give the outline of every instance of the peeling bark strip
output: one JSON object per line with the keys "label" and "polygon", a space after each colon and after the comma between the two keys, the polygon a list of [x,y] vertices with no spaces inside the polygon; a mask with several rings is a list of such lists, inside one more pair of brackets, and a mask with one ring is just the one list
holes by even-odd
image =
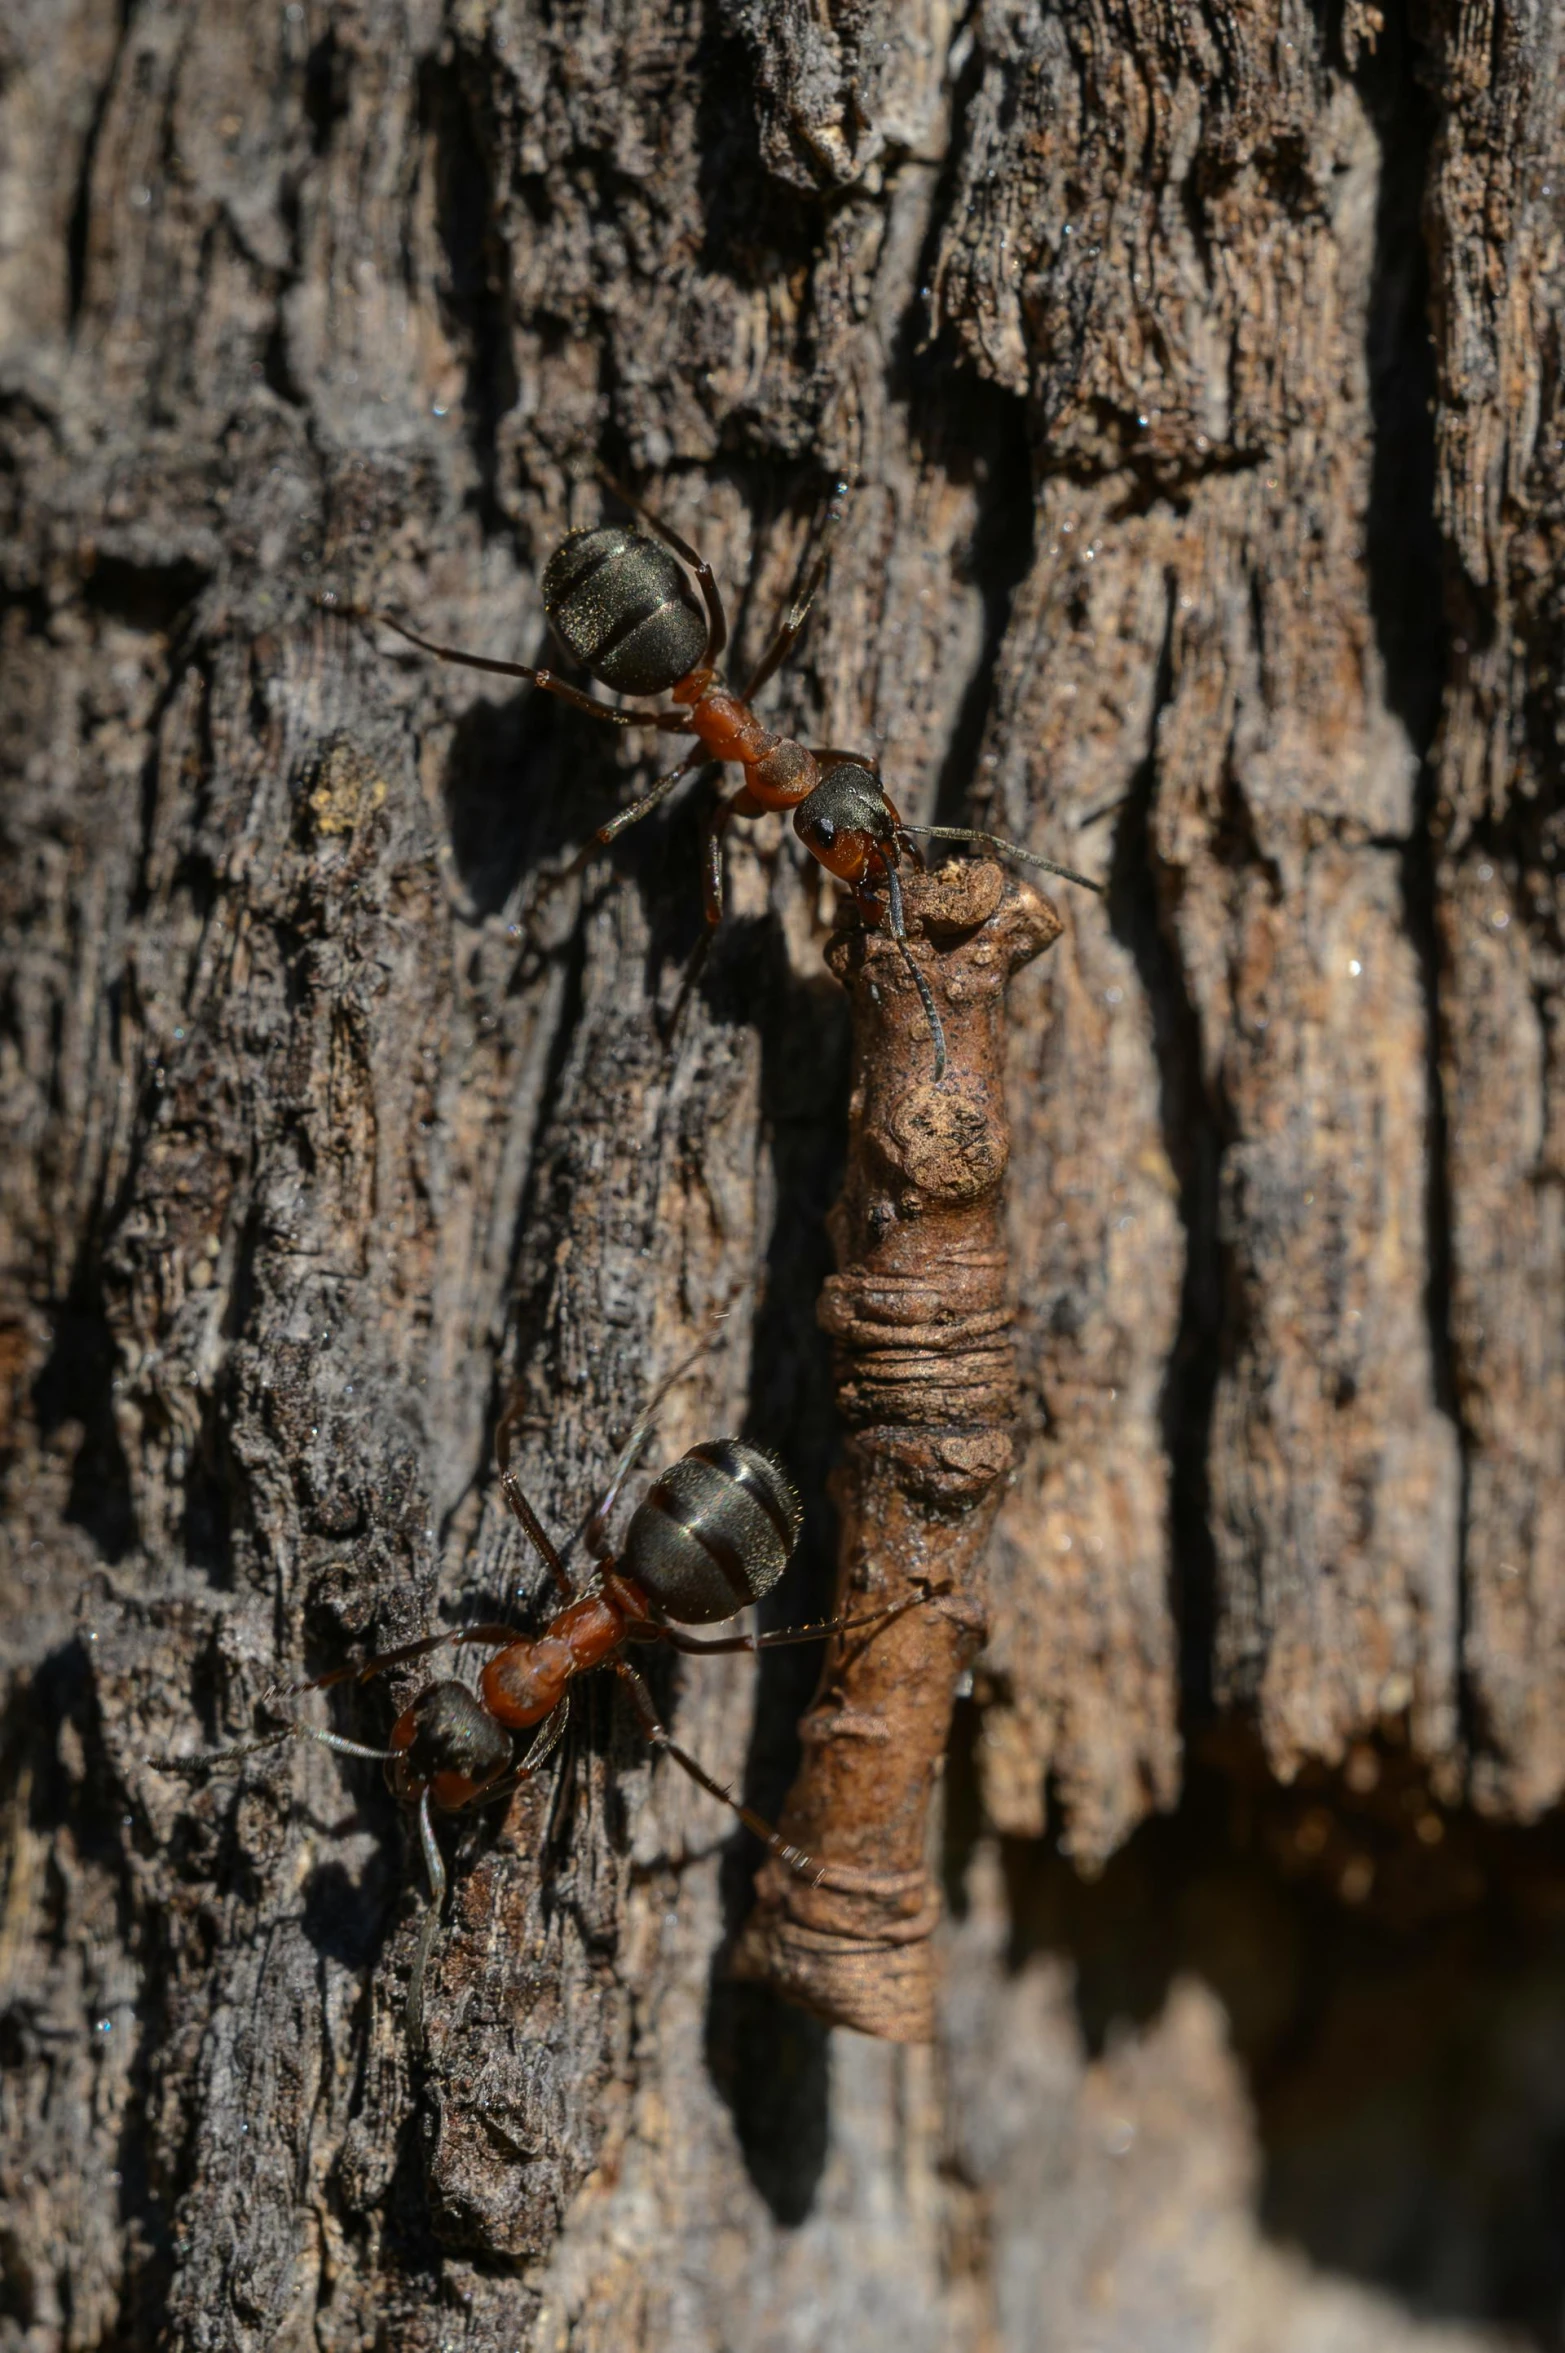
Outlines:
{"label": "peeling bark strip", "polygon": [[[923,1006],[894,942],[853,923],[833,934],[827,959],[853,998],[854,1070],[847,1179],[831,1220],[839,1271],[827,1280],[818,1319],[836,1344],[837,1399],[852,1436],[838,1486],[842,1531],[837,1609],[842,1615],[938,1594],[876,1634],[832,1641],[815,1701],[800,1727],[806,1755],[783,1818],[785,1836],[835,1863],[832,1887],[815,1887],[768,1861],[734,1965],[824,2017],[891,2041],[928,2041],[936,2031],[931,1936],[941,1914],[939,1887],[926,1862],[928,1803],[947,1743],[956,1681],[983,1639],[982,1556],[1011,1464],[1016,1385],[1001,1199],[1010,1141],[1003,1086],[1005,989],[1012,974],[1057,939],[1063,926],[1047,901],[987,861],[908,880],[907,914],[913,949],[945,1022],[951,1067],[939,1087],[929,1077],[931,1043]],[[860,1886],[845,1893],[843,1863],[859,1874]]]}

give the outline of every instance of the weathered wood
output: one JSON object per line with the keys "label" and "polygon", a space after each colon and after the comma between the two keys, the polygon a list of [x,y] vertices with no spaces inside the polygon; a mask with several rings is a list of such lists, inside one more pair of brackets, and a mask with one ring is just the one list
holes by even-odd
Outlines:
{"label": "weathered wood", "polygon": [[1433,11],[1433,87],[1441,105],[1428,194],[1438,381],[1435,501],[1450,582],[1447,705],[1439,746],[1434,909],[1441,961],[1441,1061],[1449,1232],[1450,1382],[1462,1432],[1466,1492],[1463,1632],[1473,1793],[1488,1810],[1530,1816],[1557,1802],[1565,1785],[1565,1609],[1560,1570],[1565,1507],[1565,1359],[1558,1305],[1565,1264],[1559,1212],[1565,1110],[1554,1043],[1562,1017],[1557,541],[1565,494],[1559,335],[1565,114],[1565,39],[1555,11]]}
{"label": "weathered wood", "polygon": [[[1508,1834],[1447,1810],[1468,1796],[1503,1825],[1556,1802],[1560,1735],[1559,25],[1540,0],[821,8],[610,0],[25,0],[0,25],[0,433],[3,433],[4,1090],[0,1359],[7,1376],[2,2342],[420,2348],[1431,2341],[1358,2287],[1326,2287],[1258,2243],[1247,2201],[1282,2140],[1277,2071],[1308,2066],[1318,1943],[1298,1922],[1285,1965],[1225,1976],[1222,1900],[1239,1873],[1254,1951],[1313,1855],[1319,1883],[1361,1904],[1398,1854],[1444,1872],[1442,1904],[1500,1884]],[[650,1768],[606,1689],[549,1792],[468,1840],[431,1972],[428,2067],[415,2066],[399,2012],[421,1897],[409,1849],[375,1772],[300,1746],[201,1787],[160,1778],[146,1754],[250,1729],[262,1692],[379,1641],[507,1602],[521,1548],[496,1507],[494,1417],[513,1378],[525,1384],[525,1473],[556,1522],[589,1491],[651,1381],[732,1294],[732,1343],[677,1393],[659,1437],[674,1452],[719,1423],[778,1445],[811,1511],[803,1564],[779,1615],[826,1599],[835,1448],[815,1307],[841,1170],[847,1012],[821,954],[830,899],[782,827],[736,828],[731,917],[705,982],[667,1033],[697,929],[696,822],[688,807],[554,892],[543,888],[660,747],[602,730],[545,699],[439,670],[323,611],[318,592],[383,600],[475,649],[531,659],[544,644],[538,570],[570,521],[595,518],[594,455],[642,484],[713,558],[738,623],[737,669],[795,586],[839,474],[859,480],[808,638],[767,702],[813,740],[875,748],[914,818],[965,812],[1103,876],[1015,996],[1011,1234],[1024,1414],[1022,1466],[999,1521],[989,1641],[952,1774],[952,1891],[940,2052],[879,2051],[787,2014],[722,1975],[752,1865],[715,1807]],[[1542,2257],[1516,2293],[1481,2220],[1465,2303],[1439,2266],[1453,2232],[1386,2222],[1369,2255],[1321,2194],[1285,2226],[1324,2259],[1411,2288],[1453,2316],[1441,2345],[1488,2343],[1485,2316],[1558,2314]],[[673,1674],[660,1693],[683,1738],[761,1803],[781,1803],[807,1690],[784,1662]],[[1162,1950],[1222,1989],[1262,2125],[1248,2118],[1208,1995],[1134,1979],[1126,2039],[1095,2056],[1091,1938]],[[1185,1734],[1217,1708],[1275,1875],[1182,1763]],[[1411,1795],[1355,1847],[1321,1831],[1394,1748]],[[1107,1864],[1101,1916],[1062,1895],[1043,1830]],[[1548,1905],[1517,1899],[1542,2018]],[[370,1690],[334,1719],[374,1738],[397,1694]],[[1114,1892],[1171,1857],[1130,1929]]]}
{"label": "weathered wood", "polygon": [[[1280,1771],[1410,1709],[1425,1751],[1449,1759],[1457,1749],[1458,1443],[1440,1399],[1428,1307],[1429,950],[1408,903],[1420,747],[1401,704],[1431,687],[1435,646],[1416,643],[1392,669],[1397,519],[1374,512],[1380,436],[1410,430],[1394,342],[1377,387],[1372,333],[1407,333],[1377,240],[1415,133],[1348,20],[1336,55],[1310,10],[1290,6],[1238,16],[1123,10],[1001,16],[986,50],[937,276],[939,315],[1030,408],[1038,492],[1034,557],[998,664],[985,803],[1001,830],[1085,827],[1120,858],[1120,891],[1101,927],[1085,916],[1050,979],[1081,967],[1051,1038],[1066,1075],[1053,1242],[1032,1283],[1072,1342],[1038,1368],[1071,1464],[1043,1477],[1014,1535],[1019,1560],[1063,1558],[1070,1616],[1097,1620],[1097,1665],[1048,1726],[1054,1644],[996,1628],[1023,1698],[992,1777],[993,1801],[1018,1828],[1037,1827],[1039,1717],[1076,1799],[1078,1844],[1100,1854],[1172,1773],[1154,1704],[1130,1709],[1114,1780],[1090,1735],[1104,1695],[1133,1692],[1166,1641],[1144,1591],[1170,1475],[1175,1515],[1204,1524],[1181,1563],[1184,1616],[1221,1698],[1253,1706]],[[1094,1112],[1078,1148],[1074,1102]]]}

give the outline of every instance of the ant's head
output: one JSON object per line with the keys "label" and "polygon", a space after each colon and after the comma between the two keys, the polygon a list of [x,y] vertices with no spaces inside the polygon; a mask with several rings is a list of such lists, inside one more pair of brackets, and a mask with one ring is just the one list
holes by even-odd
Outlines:
{"label": "ant's head", "polygon": [[687,1624],[711,1623],[730,1617],[771,1590],[781,1576],[796,1544],[803,1511],[790,1477],[772,1454],[738,1439],[727,1438],[696,1445],[655,1483],[631,1520],[617,1566],[621,1575],[634,1580],[671,1619]]}
{"label": "ant's head", "polygon": [[659,542],[618,523],[572,532],[547,563],[540,584],[546,616],[562,645],[593,677],[616,692],[650,696],[669,690],[698,665],[706,649],[708,622],[680,562]]}
{"label": "ant's head", "polygon": [[880,786],[868,770],[846,761],[828,769],[818,785],[795,810],[795,830],[815,858],[839,879],[853,884],[862,878],[874,847],[895,847],[894,819]]}
{"label": "ant's head", "polygon": [[395,1761],[388,1767],[388,1779],[397,1796],[414,1801],[427,1788],[438,1806],[451,1811],[465,1803],[509,1766],[513,1750],[509,1733],[484,1707],[468,1687],[454,1680],[442,1680],[428,1686],[399,1718],[389,1737]]}

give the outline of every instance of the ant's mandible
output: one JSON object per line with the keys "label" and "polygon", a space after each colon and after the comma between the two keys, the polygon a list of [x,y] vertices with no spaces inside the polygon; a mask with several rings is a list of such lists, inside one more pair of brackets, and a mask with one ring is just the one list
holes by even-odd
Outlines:
{"label": "ant's mandible", "polygon": [[[423,1981],[449,1884],[432,1811],[461,1816],[508,1796],[547,1761],[565,1732],[573,1679],[606,1664],[625,1682],[645,1736],[743,1822],[783,1864],[819,1885],[845,1876],[792,1844],[716,1779],[668,1734],[641,1676],[623,1653],[629,1644],[662,1642],[687,1655],[759,1651],[887,1623],[909,1604],[793,1629],[702,1640],[682,1630],[732,1617],[767,1594],[782,1576],[797,1542],[802,1515],[798,1494],[775,1456],[735,1437],[696,1444],[657,1480],[633,1515],[618,1554],[607,1541],[607,1521],[663,1397],[692,1360],[688,1358],[655,1392],[602,1492],[564,1548],[555,1547],[525,1494],[509,1459],[514,1403],[498,1426],[496,1445],[501,1490],[565,1603],[537,1636],[503,1624],[471,1625],[397,1647],[276,1692],[274,1700],[379,1676],[450,1645],[491,1647],[476,1692],[453,1678],[429,1683],[397,1719],[382,1750],[294,1720],[263,1738],[192,1757],[156,1756],[145,1760],[157,1770],[192,1775],[305,1737],[346,1756],[381,1761],[393,1793],[415,1809],[431,1900],[409,1980],[407,2016],[414,2047],[423,2044]],[[566,1563],[583,1543],[595,1565],[588,1583],[578,1590]],[[516,1735],[536,1733],[518,1759]]]}
{"label": "ant's mandible", "polygon": [[[798,640],[824,572],[824,554],[742,691],[726,686],[716,666],[729,640],[725,611],[712,568],[689,544],[600,468],[600,479],[656,536],[613,523],[572,532],[549,560],[540,583],[545,614],[559,642],[593,679],[617,693],[639,696],[668,694],[676,708],[610,707],[548,670],[477,655],[436,643],[382,610],[336,606],[353,617],[378,620],[421,650],[443,661],[529,682],[612,724],[696,736],[687,756],[592,835],[577,864],[655,810],[690,770],[709,762],[739,764],[745,781],[707,814],[703,837],[704,908],[709,928],[722,918],[724,836],[730,820],[792,810],[795,830],[813,857],[850,889],[865,922],[877,927],[883,915],[920,995],[933,1040],[937,1083],[945,1074],[947,1048],[929,984],[908,950],[898,860],[905,853],[924,865],[914,837],[978,843],[1095,892],[1102,886],[1015,843],[973,828],[907,825],[884,789],[876,757],[803,743],[765,727],[750,706]],[[693,594],[685,566],[699,583],[701,602]]]}

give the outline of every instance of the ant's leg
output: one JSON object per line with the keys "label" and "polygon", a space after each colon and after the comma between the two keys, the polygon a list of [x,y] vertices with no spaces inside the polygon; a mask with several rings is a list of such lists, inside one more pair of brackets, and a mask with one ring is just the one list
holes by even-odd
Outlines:
{"label": "ant's leg", "polygon": [[576,1590],[559,1552],[541,1525],[510,1464],[510,1436],[513,1425],[520,1415],[521,1395],[519,1390],[512,1398],[497,1427],[495,1443],[501,1490],[509,1507],[548,1569],[564,1599],[570,1601],[576,1597]]}
{"label": "ant's leg", "polygon": [[689,732],[684,712],[658,710],[642,706],[616,707],[601,703],[549,670],[476,655],[431,641],[380,609],[338,603],[331,591],[316,600],[321,609],[336,612],[345,618],[375,621],[393,630],[408,642],[441,661],[500,676],[524,680],[590,714],[617,726],[654,728],[675,732]]}
{"label": "ant's leg", "polygon": [[767,813],[743,785],[733,795],[712,805],[704,822],[702,851],[705,928],[691,955],[663,1038],[671,1044],[703,971],[715,932],[723,918],[723,841],[729,821],[735,816],[754,817]]}
{"label": "ant's leg", "polygon": [[560,1703],[544,1721],[516,1770],[519,1776],[533,1775],[547,1762],[561,1742],[569,1724],[571,1695],[568,1688]]}
{"label": "ant's leg", "polygon": [[744,686],[740,699],[747,703],[766,685],[788,656],[803,630],[826,569],[828,553],[823,551],[809,576],[803,592],[786,614],[774,638]]}
{"label": "ant's leg", "polygon": [[609,846],[620,834],[655,810],[668,796],[679,782],[696,767],[708,763],[705,748],[699,744],[678,765],[658,779],[646,793],[597,830],[574,863],[583,863],[600,847]]}
{"label": "ant's leg", "polygon": [[576,1591],[558,1551],[545,1531],[524,1492],[514,1471],[504,1468],[501,1477],[501,1490],[509,1507],[548,1569],[562,1595],[568,1599],[575,1599]]}
{"label": "ant's leg", "polygon": [[715,928],[721,922],[723,913],[723,840],[729,823],[735,817],[756,817],[766,813],[750,792],[748,786],[742,786],[726,800],[719,800],[709,812],[703,830],[703,873],[705,916],[708,927]]}
{"label": "ant's leg", "polygon": [[716,930],[723,918],[723,842],[729,822],[734,816],[755,817],[766,813],[745,785],[740,787],[726,800],[718,799],[710,806],[703,822],[702,851],[704,928],[689,958],[668,1023],[659,1027],[664,1044],[671,1048],[705,967]]}
{"label": "ant's leg", "polygon": [[708,613],[708,638],[699,668],[711,668],[727,646],[728,628],[724,609],[712,567],[683,538],[661,520],[600,464],[596,469],[600,480],[685,562],[696,575]]}
{"label": "ant's leg", "polygon": [[[351,1682],[365,1682],[393,1668],[416,1661],[443,1647],[476,1644],[500,1647],[528,1638],[518,1629],[503,1624],[485,1623],[450,1630],[332,1670],[316,1678],[280,1688],[278,1696],[290,1697]],[[310,1737],[323,1738],[327,1736],[311,1733]]]}
{"label": "ant's leg", "polygon": [[726,1308],[713,1318],[703,1338],[682,1358],[660,1384],[640,1412],[614,1466],[604,1492],[591,1507],[565,1549],[567,1559],[578,1543],[584,1543],[591,1557],[598,1562],[612,1557],[606,1536],[606,1525],[623,1483],[644,1448],[660,1404],[692,1367],[715,1346],[730,1312]]}
{"label": "ant's leg", "polygon": [[429,1792],[427,1786],[419,1796],[418,1819],[420,1843],[429,1884],[429,1903],[416,1947],[408,1985],[406,2020],[410,2044],[419,2053],[424,2047],[423,2016],[423,1990],[428,1959],[441,1922],[448,1886],[446,1870],[434,1832],[430,1811]]}
{"label": "ant's leg", "polygon": [[888,860],[885,865],[888,927],[912,978],[923,1006],[933,1042],[935,1062],[934,1082],[937,1086],[944,1080],[947,1066],[947,1048],[942,1022],[926,978],[912,955],[907,941],[901,887],[895,863]]}
{"label": "ant's leg", "polygon": [[192,1775],[269,1751],[294,1738],[309,1739],[344,1756],[386,1762],[396,1753],[357,1743],[329,1732],[292,1721],[284,1728],[260,1739],[186,1757],[158,1754],[144,1755],[142,1762],[153,1769],[171,1775]]}
{"label": "ant's leg", "polygon": [[[748,703],[776,672],[792,649],[802,631],[826,570],[830,552],[830,545],[823,546],[801,594],[787,612],[776,635],[743,689],[741,699]],[[826,522],[828,530],[844,519],[841,503],[849,485],[839,481],[827,511]]]}
{"label": "ant's leg", "polygon": [[883,1628],[911,1609],[923,1606],[932,1596],[923,1594],[888,1605],[881,1610],[855,1616],[837,1617],[802,1627],[707,1640],[686,1635],[683,1631],[666,1625],[657,1628],[658,1637],[682,1654],[693,1655],[761,1651],[797,1645],[871,1627]]}
{"label": "ant's leg", "polygon": [[566,1565],[578,1545],[584,1543],[594,1561],[609,1558],[604,1528],[623,1483],[643,1449],[658,1407],[694,1362],[714,1344],[718,1326],[726,1319],[727,1310],[713,1320],[712,1328],[662,1382],[643,1409],[612,1470],[608,1484],[563,1548],[556,1548],[542,1528],[510,1464],[510,1435],[522,1409],[519,1391],[505,1410],[496,1433],[496,1451],[504,1497],[553,1575],[567,1601],[575,1598],[576,1590]]}
{"label": "ant's leg", "polygon": [[983,831],[960,827],[902,825],[901,831],[934,839],[977,842],[1102,896],[1105,886],[1078,872],[1064,867],[1012,842]]}
{"label": "ant's leg", "polygon": [[656,781],[646,793],[593,833],[567,863],[556,872],[541,878],[541,897],[559,888],[582,871],[603,848],[610,846],[621,833],[656,809],[682,779],[704,760],[703,748],[698,744],[694,751]]}
{"label": "ant's leg", "polygon": [[702,1788],[736,1814],[748,1829],[789,1869],[819,1885],[829,1883],[832,1868],[784,1840],[780,1833],[709,1774],[698,1761],[672,1739],[658,1716],[649,1692],[637,1671],[622,1657],[609,1662],[628,1687],[643,1730],[650,1743],[676,1761]]}

